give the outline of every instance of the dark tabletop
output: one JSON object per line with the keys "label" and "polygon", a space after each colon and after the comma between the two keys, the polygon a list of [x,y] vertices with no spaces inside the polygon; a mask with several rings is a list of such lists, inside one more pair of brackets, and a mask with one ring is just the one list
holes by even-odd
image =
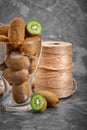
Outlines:
{"label": "dark tabletop", "polygon": [[[0,130],[86,130],[87,128],[87,84],[86,80],[80,80],[82,79],[78,80],[77,79],[78,86],[77,91],[70,97],[66,99],[61,99],[57,107],[48,109],[42,113],[34,113],[33,111],[22,113],[12,113],[1,111],[0,112]],[[0,101],[1,103],[2,98],[1,96]]]}

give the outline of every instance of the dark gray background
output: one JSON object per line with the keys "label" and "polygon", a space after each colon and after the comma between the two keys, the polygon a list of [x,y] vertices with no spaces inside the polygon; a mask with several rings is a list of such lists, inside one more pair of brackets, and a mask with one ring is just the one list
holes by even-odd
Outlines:
{"label": "dark gray background", "polygon": [[0,0],[0,24],[8,24],[11,19],[17,16],[23,17],[26,22],[30,19],[36,19],[40,20],[43,26],[43,40],[55,40],[68,41],[72,43],[73,45],[73,52],[74,72],[74,76],[77,80],[78,84],[78,88],[76,92],[72,97],[65,100],[61,100],[58,107],[57,108],[47,109],[47,111],[46,112],[37,114],[33,113],[23,113],[13,114],[2,112],[0,112],[0,130],[21,130],[19,129],[26,130],[86,130],[87,128],[87,80],[86,82],[87,76],[87,0]]}
{"label": "dark gray background", "polygon": [[19,16],[23,18],[26,22],[30,19],[36,19],[40,20],[43,26],[43,40],[55,40],[68,41],[72,43],[73,45],[73,52],[74,70],[74,74],[76,77],[77,78],[87,76],[87,0],[0,0],[0,24],[8,24],[13,17]]}

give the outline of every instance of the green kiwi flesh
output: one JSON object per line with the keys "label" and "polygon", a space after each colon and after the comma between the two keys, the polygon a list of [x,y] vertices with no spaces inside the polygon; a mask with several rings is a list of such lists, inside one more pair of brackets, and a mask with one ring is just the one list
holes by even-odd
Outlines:
{"label": "green kiwi flesh", "polygon": [[27,31],[31,34],[36,35],[41,34],[42,28],[42,27],[41,23],[37,20],[31,20],[27,23],[26,27]]}
{"label": "green kiwi flesh", "polygon": [[33,110],[37,111],[41,111],[44,107],[46,103],[46,101],[44,97],[40,94],[36,93],[38,94],[35,94],[31,97],[30,104]]}

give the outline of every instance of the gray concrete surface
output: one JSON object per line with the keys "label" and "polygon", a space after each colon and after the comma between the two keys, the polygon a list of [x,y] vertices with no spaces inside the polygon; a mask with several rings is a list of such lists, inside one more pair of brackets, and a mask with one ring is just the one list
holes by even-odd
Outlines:
{"label": "gray concrete surface", "polygon": [[0,0],[0,24],[8,24],[13,17],[19,16],[23,18],[26,22],[30,19],[36,19],[40,20],[43,26],[43,40],[55,40],[68,41],[72,43],[73,45],[73,50],[74,54],[73,58],[74,64],[74,75],[77,77],[83,76],[87,76],[87,1],[85,0]]}
{"label": "gray concrete surface", "polygon": [[[35,113],[31,112],[27,113],[20,113],[14,114],[12,113],[0,112],[0,130],[86,130],[87,128],[87,0],[0,0],[0,25],[4,24],[8,24],[11,19],[17,16],[23,17],[26,22],[30,19],[36,19],[40,20],[43,26],[43,40],[55,40],[68,41],[72,43],[73,45],[73,59],[74,67],[73,72],[74,76],[77,80],[78,84],[78,88],[76,93],[71,97],[65,100],[61,100],[59,104],[56,108],[48,109],[43,113]],[[0,101],[1,103],[1,99],[0,97]]]}
{"label": "gray concrete surface", "polygon": [[[33,111],[26,113],[12,113],[4,112],[0,111],[0,130],[87,130],[87,83],[84,83],[84,81],[80,81],[79,83],[78,81],[78,88],[75,94],[69,98],[60,100],[59,105],[54,108],[49,108],[45,111],[42,113],[34,113]],[[1,102],[1,97],[0,100]]]}

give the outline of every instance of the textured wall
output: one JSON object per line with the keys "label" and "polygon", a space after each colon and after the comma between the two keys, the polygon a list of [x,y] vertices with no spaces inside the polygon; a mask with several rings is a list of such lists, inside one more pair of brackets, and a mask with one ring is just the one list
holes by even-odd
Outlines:
{"label": "textured wall", "polygon": [[34,19],[32,18],[38,19],[42,22],[43,26],[43,40],[49,39],[50,40],[59,40],[72,42],[73,46],[73,52],[74,70],[74,74],[77,78],[82,76],[85,77],[87,76],[87,1],[85,0],[0,0],[0,24],[4,24],[9,23],[10,20],[16,16],[19,16],[25,19],[25,21],[28,21],[30,19]]}

